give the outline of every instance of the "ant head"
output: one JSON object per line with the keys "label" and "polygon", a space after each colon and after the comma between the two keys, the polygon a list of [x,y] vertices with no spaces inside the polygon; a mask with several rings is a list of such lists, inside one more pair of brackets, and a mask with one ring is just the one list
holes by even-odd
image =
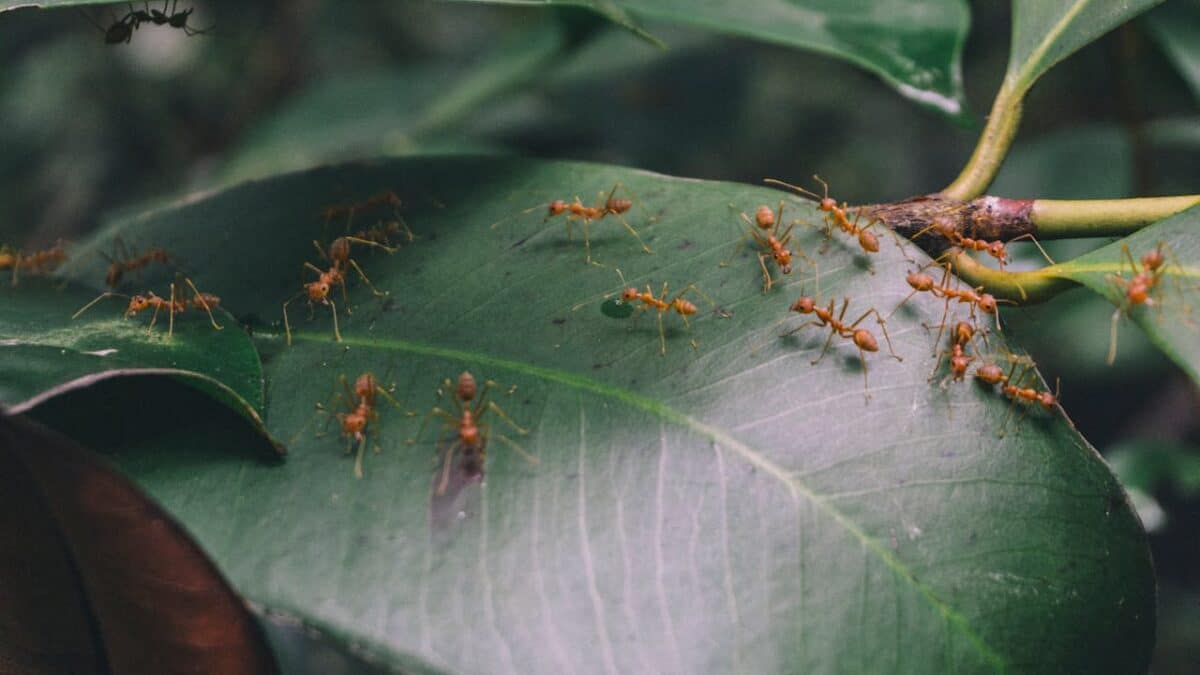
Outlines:
{"label": "ant head", "polygon": [[336,262],[343,262],[349,259],[351,244],[347,238],[343,237],[339,237],[330,242],[328,254],[330,259]]}
{"label": "ant head", "polygon": [[330,287],[327,282],[322,280],[305,284],[308,297],[310,301],[322,301],[329,295]]}
{"label": "ant head", "polygon": [[951,357],[950,364],[950,368],[956,379],[961,379],[965,374],[972,359],[970,356],[962,355],[957,355]]}
{"label": "ant head", "polygon": [[988,243],[988,252],[991,256],[1002,260],[1007,258],[1007,253],[1005,243],[999,240]]}
{"label": "ant head", "polygon": [[610,198],[606,202],[606,210],[613,213],[622,214],[629,210],[632,206],[632,201],[624,198]]}
{"label": "ant head", "polygon": [[979,296],[978,303],[977,302],[979,309],[985,313],[995,315],[997,312],[997,300],[990,294],[984,293]]}
{"label": "ant head", "polygon": [[633,287],[625,287],[621,293],[621,299],[626,302],[635,301],[639,296],[639,292],[637,288]]}
{"label": "ant head", "polygon": [[131,298],[126,311],[126,315],[131,315],[146,309],[150,306],[150,302],[149,298],[143,295],[134,295]]}
{"label": "ant head", "polygon": [[831,212],[837,208],[837,203],[835,199],[826,196],[819,201],[818,208],[822,211],[827,212]]}
{"label": "ant head", "polygon": [[905,278],[906,282],[916,291],[930,291],[934,286],[935,282],[934,278],[930,275],[920,271],[916,271],[907,273]]}
{"label": "ant head", "polygon": [[975,373],[975,377],[979,380],[989,385],[994,385],[1004,380],[1004,371],[999,365],[992,363],[988,363],[978,367]]}
{"label": "ant head", "polygon": [[693,303],[683,298],[675,298],[674,305],[678,313],[684,316],[694,315],[697,311],[697,306]]}
{"label": "ant head", "polygon": [[971,323],[964,321],[958,321],[954,327],[954,341],[959,344],[965,344],[971,340],[975,332],[975,328]]}
{"label": "ant head", "polygon": [[874,352],[878,351],[878,344],[874,335],[867,330],[859,328],[854,331],[853,336],[854,343],[862,350],[866,352]]}
{"label": "ant head", "polygon": [[866,230],[860,230],[858,236],[858,240],[862,248],[866,251],[873,253],[879,252],[879,244],[878,239],[873,232]]}
{"label": "ant head", "polygon": [[1144,254],[1141,258],[1141,262],[1146,269],[1152,271],[1156,270],[1164,264],[1165,258],[1162,248],[1163,244],[1161,242],[1156,248]]}
{"label": "ant head", "polygon": [[1048,391],[1043,391],[1038,394],[1037,400],[1042,406],[1044,408],[1051,411],[1058,403],[1056,395]]}
{"label": "ant head", "polygon": [[477,386],[476,381],[472,374],[467,371],[465,371],[459,375],[456,392],[459,398],[464,402],[473,400],[477,392]]}
{"label": "ant head", "polygon": [[776,221],[775,214],[769,206],[765,205],[760,205],[756,211],[755,217],[755,221],[758,226],[763,229],[769,229],[775,225]]}
{"label": "ant head", "polygon": [[567,204],[565,200],[558,199],[549,203],[548,208],[548,212],[549,216],[556,216],[562,214],[567,208]]}
{"label": "ant head", "polygon": [[816,303],[813,297],[807,296],[802,296],[793,303],[790,309],[793,311],[804,314],[809,314],[815,312]]}

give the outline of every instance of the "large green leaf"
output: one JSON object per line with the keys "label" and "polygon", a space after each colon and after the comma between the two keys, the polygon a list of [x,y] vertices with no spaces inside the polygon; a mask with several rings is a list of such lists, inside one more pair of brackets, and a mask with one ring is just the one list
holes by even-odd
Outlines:
{"label": "large green leaf", "polygon": [[[120,450],[125,469],[181,519],[245,595],[397,665],[422,663],[452,671],[579,672],[589,671],[1126,672],[1144,669],[1153,637],[1153,579],[1144,535],[1118,484],[1090,446],[1059,415],[1037,410],[1008,421],[1006,400],[973,384],[931,385],[933,334],[919,325],[941,317],[940,304],[917,297],[888,322],[901,361],[869,355],[872,401],[865,403],[858,354],[843,343],[813,367],[824,336],[816,330],[781,340],[791,300],[815,280],[807,263],[764,297],[756,260],[747,253],[721,268],[734,247],[739,222],[732,211],[780,199],[764,188],[680,179],[602,166],[509,159],[440,158],[350,165],[257,182],[126,223],[119,231],[203,262],[206,277],[237,315],[260,317],[254,331],[268,380],[268,425],[293,450],[284,466],[196,459],[227,450],[217,430],[170,440],[180,452]],[[532,431],[514,439],[540,460],[536,466],[493,439],[483,486],[469,481],[456,463],[449,493],[433,495],[439,470],[432,438],[408,446],[420,423],[381,403],[380,447],[358,480],[336,434],[318,437],[314,403],[328,402],[339,377],[373,371],[408,408],[429,410],[440,382],[465,370],[504,383],[493,399]],[[295,345],[287,348],[274,317],[303,280],[323,206],[368,196],[384,188],[397,190],[419,239],[392,256],[362,251],[359,260],[387,300],[353,285],[341,343],[333,342],[325,308],[309,322],[296,310]],[[699,284],[731,317],[703,309],[688,332],[669,320],[666,357],[659,355],[655,320],[623,321],[604,316],[598,295],[618,285],[613,270],[583,265],[583,248],[530,208],[559,196],[591,196],[621,180],[639,200],[627,216],[657,253],[646,255],[611,218],[592,226],[592,254],[638,284]],[[906,293],[907,260],[886,235],[872,273],[840,234],[823,255],[817,229],[800,226],[800,245],[820,259],[822,293],[889,313]],[[788,197],[791,213],[816,221],[812,205]]]}
{"label": "large green leaf", "polygon": [[[129,300],[117,296],[102,300],[74,321],[70,317],[100,292],[75,285],[60,289],[37,279],[26,279],[17,287],[0,284],[0,404],[22,413],[54,396],[110,378],[136,375],[159,374],[180,378],[220,399],[262,430],[263,388],[262,369],[255,347],[230,314],[219,309],[214,313],[225,329],[214,331],[201,311],[190,310],[177,318],[172,336],[168,337],[165,317],[160,316],[159,326],[153,331],[147,329],[149,320],[145,315],[130,321],[121,316]],[[83,279],[103,279],[103,271]]]}
{"label": "large green leaf", "polygon": [[1147,15],[1145,19],[1146,24],[1168,57],[1174,63],[1183,79],[1190,87],[1195,96],[1200,100],[1200,41],[1196,40],[1200,32],[1200,3],[1177,0]]}
{"label": "large green leaf", "polygon": [[1016,82],[1019,89],[1026,89],[1055,64],[1112,29],[1162,1],[1158,0],[1014,0],[1014,6],[1012,45],[1006,78]]}
{"label": "large green leaf", "polygon": [[[586,7],[647,38],[655,39],[640,27],[640,18],[683,23],[712,30],[814,51],[845,59],[881,76],[905,96],[955,117],[966,114],[961,72],[961,53],[969,25],[969,12],[964,0],[746,0],[736,3],[708,0],[701,2],[694,0],[459,0],[493,4]],[[0,11],[26,6],[51,7],[94,4],[120,4],[105,0],[0,0]]]}
{"label": "large green leaf", "polygon": [[[1195,263],[1200,257],[1200,208],[1194,208],[1145,228],[1126,238],[1068,262],[1049,268],[1053,275],[1071,279],[1091,288],[1125,311],[1117,327],[1128,331],[1129,318],[1144,330],[1152,342],[1195,380],[1200,383],[1200,317],[1195,313],[1200,304],[1200,269]],[[1135,271],[1123,256],[1123,247],[1127,247],[1135,261],[1162,243],[1168,256],[1162,278],[1151,295],[1155,306],[1126,307],[1123,287],[1111,277],[1120,276],[1128,281],[1141,267],[1140,261]]]}
{"label": "large green leaf", "polygon": [[736,3],[704,0],[464,0],[505,4],[586,6],[625,26],[636,26],[635,19],[651,19],[682,23],[841,57],[878,74],[909,98],[955,116],[965,113],[960,58],[969,23],[969,10],[961,0],[920,0],[916,2],[896,0],[747,0]]}

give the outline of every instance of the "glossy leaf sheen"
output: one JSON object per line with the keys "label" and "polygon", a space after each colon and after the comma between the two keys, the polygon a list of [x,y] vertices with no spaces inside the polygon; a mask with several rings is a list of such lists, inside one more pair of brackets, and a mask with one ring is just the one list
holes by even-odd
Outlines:
{"label": "glossy leaf sheen", "polygon": [[1162,2],[1162,0],[1013,0],[1013,36],[1007,76],[1026,88],[1054,65],[1079,49],[1142,12]]}
{"label": "glossy leaf sheen", "polygon": [[1158,305],[1137,307],[1121,318],[1119,331],[1131,331],[1130,318],[1147,334],[1152,342],[1195,380],[1200,383],[1200,316],[1196,313],[1200,304],[1200,268],[1195,264],[1200,258],[1200,207],[1192,209],[1145,228],[1126,238],[1056,267],[1063,276],[1085,285],[1120,307],[1124,300],[1124,290],[1110,277],[1117,274],[1129,280],[1135,273],[1122,258],[1122,243],[1128,246],[1135,261],[1164,241],[1168,255],[1166,272],[1151,297]]}
{"label": "glossy leaf sheen", "polygon": [[[998,438],[1007,402],[969,382],[942,389],[928,382],[933,337],[919,323],[939,319],[941,306],[918,297],[888,322],[902,364],[877,353],[868,357],[874,400],[865,405],[858,354],[841,340],[818,366],[810,365],[825,337],[815,329],[781,340],[791,299],[815,283],[805,263],[764,298],[757,263],[748,252],[722,268],[740,231],[730,203],[747,210],[782,196],[764,188],[680,179],[603,166],[522,160],[443,158],[345,166],[257,182],[125,224],[121,232],[204,262],[207,277],[236,313],[270,321],[303,280],[322,207],[394,188],[405,201],[405,217],[421,238],[392,256],[362,251],[358,261],[390,298],[378,300],[353,281],[343,343],[332,342],[328,312],[294,313],[296,345],[286,349],[279,328],[255,327],[268,376],[268,426],[293,450],[282,467],[223,461],[199,468],[196,452],[122,453],[125,468],[187,524],[242,592],[268,609],[284,612],[396,665],[419,663],[453,672],[984,672],[993,670],[1123,672],[1144,669],[1153,639],[1153,581],[1145,537],[1118,484],[1096,454],[1061,418],[1034,411]],[[424,412],[437,403],[435,388],[464,370],[502,382],[491,398],[532,431],[522,438],[494,422],[484,485],[468,481],[457,464],[446,497],[432,495],[439,469],[432,435],[408,446],[420,422],[381,403],[380,454],[367,453],[364,479],[356,480],[335,429],[320,438],[313,404],[329,401],[339,377],[373,371],[405,406]],[[602,293],[618,289],[614,271],[584,265],[581,244],[567,242],[561,224],[521,210],[577,194],[589,200],[621,180],[639,200],[627,215],[657,253],[647,256],[611,218],[590,227],[595,259],[622,268],[630,284],[696,283],[733,317],[724,320],[702,305],[688,334],[669,316],[667,357],[660,356],[654,317],[618,321],[601,313]],[[907,292],[902,273],[910,266],[886,234],[872,274],[840,233],[821,257],[821,290],[830,297],[852,296],[851,318],[871,303],[887,314]],[[800,244],[813,256],[823,240],[815,228],[798,226]],[[534,467],[494,436],[503,432],[541,460]],[[789,198],[791,215],[816,220],[811,204]],[[192,236],[201,222],[213,236]]]}
{"label": "glossy leaf sheen", "polygon": [[[74,321],[70,317],[100,292],[77,285],[59,288],[32,277],[16,287],[0,283],[0,403],[20,413],[56,393],[88,385],[102,378],[158,372],[179,377],[219,398],[261,428],[260,412],[263,408],[262,368],[254,346],[229,313],[219,310],[214,314],[226,329],[214,331],[203,311],[190,310],[176,317],[174,336],[168,339],[166,319],[161,314],[154,332],[148,331],[150,310],[128,320],[121,317],[129,300],[117,296],[102,300]],[[100,269],[82,280],[103,279]]]}
{"label": "glossy leaf sheen", "polygon": [[[637,18],[677,22],[793,47],[808,49],[842,58],[878,74],[907,97],[953,116],[965,113],[960,57],[970,20],[966,3],[956,0],[744,0],[737,2],[710,0],[499,0],[499,4],[580,6],[590,8],[620,24],[635,28]],[[493,2],[497,0],[463,0],[471,2]]]}

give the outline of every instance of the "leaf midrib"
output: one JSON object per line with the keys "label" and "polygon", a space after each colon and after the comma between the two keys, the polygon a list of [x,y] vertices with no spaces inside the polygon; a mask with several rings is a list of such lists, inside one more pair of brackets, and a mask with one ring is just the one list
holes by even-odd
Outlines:
{"label": "leaf midrib", "polygon": [[[616,400],[708,437],[714,442],[731,449],[746,462],[762,470],[782,483],[788,490],[794,503],[803,497],[852,535],[900,579],[915,590],[946,620],[961,632],[987,663],[1000,672],[1008,671],[1003,658],[976,633],[964,617],[936,596],[933,590],[918,581],[912,571],[883,545],[871,537],[854,522],[790,472],[750,446],[732,436],[724,430],[698,420],[656,400],[567,371],[535,365],[480,352],[433,345],[395,338],[376,338],[366,339],[344,336],[342,341],[345,345],[389,350],[442,358],[509,370]],[[292,331],[292,340],[310,342],[328,342],[329,335]],[[254,338],[276,341],[283,338],[280,334],[256,330]]]}

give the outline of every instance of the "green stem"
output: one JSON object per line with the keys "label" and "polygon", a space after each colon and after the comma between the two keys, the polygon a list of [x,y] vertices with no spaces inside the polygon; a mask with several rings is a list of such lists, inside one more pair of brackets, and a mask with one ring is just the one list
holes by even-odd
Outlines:
{"label": "green stem", "polygon": [[1168,197],[1103,200],[1068,201],[1064,200],[1035,200],[1029,217],[1036,226],[1036,236],[1043,240],[1090,237],[1126,236],[1148,225],[1187,209],[1200,203],[1200,194]]}
{"label": "green stem", "polygon": [[1018,84],[1018,78],[1006,77],[997,95],[988,117],[986,125],[968,162],[956,179],[941,192],[941,196],[958,201],[966,201],[984,194],[996,175],[1017,132],[1022,110],[1022,100],[1027,88]]}
{"label": "green stem", "polygon": [[956,275],[972,286],[983,286],[987,292],[999,299],[1012,301],[1022,305],[1044,302],[1064,291],[1077,285],[1075,281],[1054,275],[1054,266],[1035,271],[1021,272],[1004,272],[984,265],[962,251],[954,251],[947,256]]}

